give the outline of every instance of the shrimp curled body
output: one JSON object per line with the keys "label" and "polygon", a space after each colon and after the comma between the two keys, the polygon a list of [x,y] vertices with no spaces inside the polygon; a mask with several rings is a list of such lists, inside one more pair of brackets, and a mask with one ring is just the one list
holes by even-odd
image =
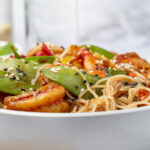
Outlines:
{"label": "shrimp curled body", "polygon": [[5,98],[4,101],[4,107],[8,108],[6,109],[18,110],[27,111],[37,109],[41,107],[48,106],[59,100],[63,99],[63,98],[65,95],[65,90],[62,86],[52,82],[52,83],[46,85],[40,88],[35,91],[29,92],[21,95],[15,96],[10,96]]}

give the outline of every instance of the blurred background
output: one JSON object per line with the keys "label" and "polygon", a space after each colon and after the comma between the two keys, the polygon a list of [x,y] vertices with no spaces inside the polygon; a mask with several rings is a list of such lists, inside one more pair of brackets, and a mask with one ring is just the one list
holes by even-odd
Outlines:
{"label": "blurred background", "polygon": [[136,51],[140,54],[146,58],[149,58],[148,54],[150,47],[150,0],[93,0],[0,0],[0,40],[5,40],[12,41],[22,46],[25,51],[39,41],[43,41],[65,46],[69,46],[71,44],[84,44],[86,43],[99,45],[107,49],[112,50],[119,52]]}

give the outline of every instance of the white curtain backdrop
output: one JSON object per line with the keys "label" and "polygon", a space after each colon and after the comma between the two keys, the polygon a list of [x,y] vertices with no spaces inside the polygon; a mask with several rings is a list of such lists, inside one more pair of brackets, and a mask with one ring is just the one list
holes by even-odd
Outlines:
{"label": "white curtain backdrop", "polygon": [[10,23],[11,19],[11,11],[7,11],[10,10],[11,10],[11,1],[9,0],[0,0],[0,23]]}

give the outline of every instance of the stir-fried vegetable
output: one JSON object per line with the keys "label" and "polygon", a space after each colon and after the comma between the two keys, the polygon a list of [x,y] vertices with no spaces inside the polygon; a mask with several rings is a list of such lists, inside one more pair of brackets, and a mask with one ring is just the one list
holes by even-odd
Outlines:
{"label": "stir-fried vegetable", "polygon": [[19,80],[25,81],[26,82],[30,82],[35,76],[39,67],[39,64],[35,63],[30,61],[30,62],[27,61],[22,59],[18,59],[14,58],[15,59],[4,59],[6,60],[0,59],[0,71],[5,71],[6,74],[10,77],[14,77]]}
{"label": "stir-fried vegetable", "polygon": [[55,58],[55,56],[37,56],[33,57],[28,57],[24,59],[27,61],[31,61],[41,64],[46,63],[50,63],[50,64],[54,62]]}
{"label": "stir-fried vegetable", "polygon": [[139,92],[139,99],[140,101],[146,99],[150,94],[150,92],[149,91],[144,89],[140,89]]}
{"label": "stir-fried vegetable", "polygon": [[96,76],[85,74],[84,75],[85,79],[86,78],[85,82],[84,80],[75,69],[67,67],[54,67],[50,68],[43,70],[43,74],[48,78],[57,83],[62,85],[69,91],[73,94],[77,96],[79,96],[80,93],[85,89],[86,89],[86,82],[87,82],[91,85],[95,84],[99,79],[100,81],[100,78]]}
{"label": "stir-fried vegetable", "polygon": [[15,58],[0,59],[0,91],[3,92],[11,94],[21,94],[21,91],[23,90],[26,92],[30,90],[28,89],[40,87],[38,83],[34,85],[31,85],[31,80],[34,79],[39,68],[41,63],[52,63],[55,59],[55,57],[53,56],[40,56],[38,57],[32,57],[19,59]]}
{"label": "stir-fried vegetable", "polygon": [[0,91],[5,93],[17,95],[22,93],[23,91],[26,92],[27,92],[31,89],[33,89],[33,90],[38,88],[40,87],[39,84],[33,85],[32,86],[29,82],[21,81],[17,81],[13,79],[7,78],[9,77],[4,77],[0,76]]}
{"label": "stir-fried vegetable", "polygon": [[84,47],[88,49],[91,49],[89,50],[93,53],[98,53],[105,56],[106,58],[111,59],[116,55],[114,54],[111,52],[110,52],[103,48],[93,45],[82,45],[82,47]]}
{"label": "stir-fried vegetable", "polygon": [[108,68],[106,71],[108,76],[110,77],[116,75],[123,74],[121,75],[126,75],[128,73],[125,71],[117,70],[111,69],[113,68]]}
{"label": "stir-fried vegetable", "polygon": [[5,71],[1,71],[0,69],[0,76],[2,76],[6,74],[6,72]]}
{"label": "stir-fried vegetable", "polygon": [[[83,79],[75,69],[67,67],[54,67],[50,68],[43,70],[43,73],[46,77],[55,82],[62,85],[63,86],[70,92],[76,96],[79,96],[80,93],[86,89],[86,82],[88,82],[90,86],[91,85],[95,84],[97,81],[101,79],[97,76],[90,75],[85,73],[83,74],[86,79],[86,80]],[[109,69],[108,72],[109,76],[111,76],[119,74],[124,74],[125,72],[118,70]],[[93,97],[91,94],[92,93],[87,92],[83,97],[86,99],[89,99]],[[99,95],[101,95],[101,89],[96,89],[96,93]],[[104,84],[106,83],[101,83]]]}
{"label": "stir-fried vegetable", "polygon": [[[6,45],[2,46],[0,46],[0,56],[12,54],[13,52],[11,48],[13,45],[11,42],[7,43]],[[17,51],[17,49],[18,48],[14,47],[15,51]]]}

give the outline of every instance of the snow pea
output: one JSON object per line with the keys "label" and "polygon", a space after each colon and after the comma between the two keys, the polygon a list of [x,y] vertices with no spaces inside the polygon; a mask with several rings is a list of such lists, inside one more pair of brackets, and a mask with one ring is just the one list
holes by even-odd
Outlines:
{"label": "snow pea", "polygon": [[[83,74],[86,79],[85,81],[74,68],[64,67],[57,66],[59,67],[54,67],[46,69],[45,68],[42,72],[46,77],[55,82],[61,85],[67,89],[70,92],[76,96],[80,96],[79,95],[82,91],[82,90],[86,89],[86,82],[87,82],[91,85],[95,84],[97,81],[101,79],[97,76],[95,76],[84,73]],[[125,72],[123,71],[111,69],[107,69],[108,76],[111,76],[119,74],[125,74]],[[86,92],[88,93],[84,94],[83,98],[87,99],[91,99],[93,96],[90,92]],[[95,90],[97,91],[96,92],[99,96],[102,95],[102,90],[103,89],[99,88]],[[105,84],[105,82],[104,82],[100,84]]]}
{"label": "snow pea", "polygon": [[30,84],[30,83],[23,81],[21,81],[13,80],[7,77],[0,76],[0,91],[6,93],[16,95],[18,95],[22,93],[22,91],[27,92],[31,89],[29,88],[36,89],[40,87],[40,86],[39,84],[33,85]]}
{"label": "snow pea", "polygon": [[15,59],[17,58],[12,59],[8,58],[9,59],[0,59],[0,71],[5,71],[6,74],[11,75],[13,74],[14,76],[22,81],[29,82],[34,78],[35,78],[35,76],[39,68],[39,64],[36,63],[31,61],[29,62],[25,61],[27,60],[21,59]]}
{"label": "snow pea", "polygon": [[[76,96],[80,96],[79,95],[82,91],[82,90],[86,89],[86,82],[87,82],[91,85],[95,84],[97,81],[102,79],[97,76],[90,75],[83,73],[85,74],[83,74],[86,79],[84,82],[84,80],[74,68],[64,67],[60,67],[60,66],[58,67],[54,67],[46,69],[42,71],[45,76],[51,80],[57,83],[62,85],[63,86],[70,92]],[[85,97],[83,98],[88,99],[92,97],[91,93],[88,93],[83,96]]]}
{"label": "snow pea", "polygon": [[121,75],[126,75],[128,73],[126,71],[116,70],[115,70],[112,68],[108,68],[107,67],[106,72],[109,77],[116,75],[123,74]]}
{"label": "snow pea", "polygon": [[88,49],[93,53],[98,53],[104,55],[106,58],[111,59],[116,55],[111,52],[103,48],[93,45],[83,45],[80,47],[84,47]]}
{"label": "snow pea", "polygon": [[5,72],[0,70],[0,76],[2,76],[6,74]]}
{"label": "snow pea", "polygon": [[[13,46],[12,42],[8,42],[6,45],[2,46],[0,46],[0,56],[12,54],[10,53],[14,53],[13,52],[11,48],[11,46]],[[17,48],[15,46],[15,51],[17,51]]]}
{"label": "snow pea", "polygon": [[51,63],[49,64],[53,63],[54,59],[55,61],[55,56],[36,56],[34,57],[26,57],[25,60],[28,61],[32,61],[40,64],[47,63]]}

